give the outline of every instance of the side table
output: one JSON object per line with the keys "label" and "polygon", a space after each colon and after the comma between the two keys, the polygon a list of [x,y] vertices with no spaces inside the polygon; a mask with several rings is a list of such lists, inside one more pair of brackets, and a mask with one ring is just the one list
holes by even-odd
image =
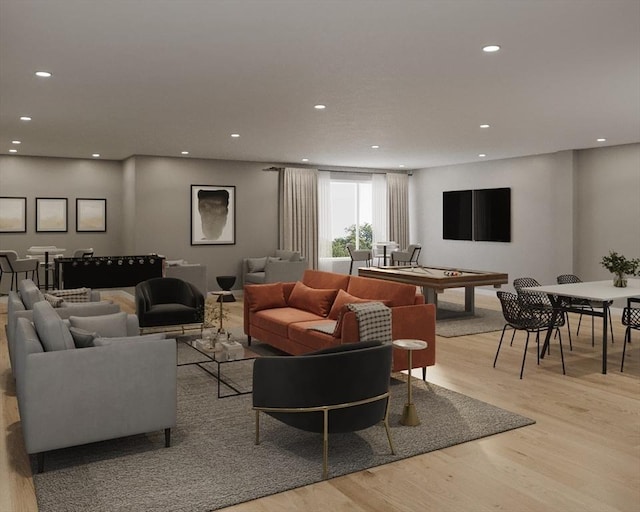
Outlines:
{"label": "side table", "polygon": [[216,276],[216,280],[222,291],[226,293],[218,298],[219,301],[228,302],[235,302],[236,300],[234,296],[230,290],[235,283],[236,279],[236,276],[225,275],[227,276]]}
{"label": "side table", "polygon": [[416,426],[420,424],[416,409],[412,399],[411,373],[412,365],[412,350],[425,350],[428,346],[426,341],[414,339],[397,339],[392,342],[393,346],[408,351],[408,377],[407,381],[408,395],[407,403],[405,404],[400,422],[402,425],[409,426]]}

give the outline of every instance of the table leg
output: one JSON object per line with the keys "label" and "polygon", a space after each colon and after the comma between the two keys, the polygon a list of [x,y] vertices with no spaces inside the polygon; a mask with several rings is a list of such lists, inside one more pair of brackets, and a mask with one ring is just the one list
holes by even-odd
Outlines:
{"label": "table leg", "polygon": [[408,400],[404,407],[402,417],[400,421],[401,424],[407,426],[416,426],[420,424],[416,409],[412,399],[412,386],[411,381],[412,359],[412,350],[408,350],[408,378],[407,382]]}
{"label": "table leg", "polygon": [[[549,296],[552,303],[553,311],[551,322],[551,326],[555,325],[559,319],[559,315],[564,314],[560,308],[561,304],[560,298],[555,296]],[[553,328],[549,328],[546,333],[545,340],[539,354],[539,359],[544,359],[545,354],[549,346],[552,333],[554,329]]]}
{"label": "table leg", "polygon": [[48,268],[49,258],[49,254],[46,250],[44,254],[45,258],[45,266],[44,264],[45,272],[45,290],[48,290],[49,286],[48,279]]}
{"label": "table leg", "polygon": [[603,301],[602,305],[603,315],[603,337],[602,344],[603,342],[602,351],[602,374],[607,374],[607,337],[608,325],[609,311],[608,313],[609,306],[608,302]]}
{"label": "table leg", "polygon": [[469,286],[465,288],[465,311],[473,315],[475,311],[475,286]]}
{"label": "table leg", "polygon": [[387,264],[387,247],[385,244],[383,247],[383,266],[386,266]]}

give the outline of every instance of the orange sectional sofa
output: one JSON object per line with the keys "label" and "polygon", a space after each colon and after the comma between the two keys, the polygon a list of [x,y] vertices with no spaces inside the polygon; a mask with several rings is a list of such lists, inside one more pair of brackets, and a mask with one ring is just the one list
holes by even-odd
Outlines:
{"label": "orange sectional sofa", "polygon": [[[304,354],[332,346],[359,341],[358,325],[355,313],[347,309],[346,304],[356,302],[381,301],[392,309],[392,339],[408,338],[428,341],[428,349],[413,352],[413,368],[435,365],[435,309],[433,305],[424,303],[424,296],[416,291],[416,286],[387,281],[307,269],[300,282],[244,285],[244,330],[250,343],[255,338],[292,355]],[[393,371],[407,370],[408,366],[407,351],[394,348]],[[329,324],[328,319],[337,321],[336,329],[332,333],[309,329],[315,326]]]}

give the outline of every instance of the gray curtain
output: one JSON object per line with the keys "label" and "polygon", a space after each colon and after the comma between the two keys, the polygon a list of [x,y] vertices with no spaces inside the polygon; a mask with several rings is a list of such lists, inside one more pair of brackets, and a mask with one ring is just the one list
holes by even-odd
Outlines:
{"label": "gray curtain", "polygon": [[313,169],[293,168],[285,168],[280,173],[279,244],[280,249],[299,251],[303,257],[307,260],[309,268],[318,268],[318,183],[317,170]]}
{"label": "gray curtain", "polygon": [[402,251],[409,245],[409,223],[408,200],[408,177],[406,174],[394,173],[387,173],[387,201],[389,220],[389,240],[396,241]]}

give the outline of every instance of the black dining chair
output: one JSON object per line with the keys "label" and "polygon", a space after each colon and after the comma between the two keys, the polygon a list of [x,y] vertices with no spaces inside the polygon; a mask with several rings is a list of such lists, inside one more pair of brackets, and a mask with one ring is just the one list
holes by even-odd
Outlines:
{"label": "black dining chair", "polygon": [[[629,298],[627,301],[627,307],[623,308],[622,319],[622,324],[626,326],[620,372],[623,372],[626,349],[627,344],[631,344],[631,330],[640,330],[640,298]],[[634,304],[638,304],[638,306],[634,306]]]}
{"label": "black dining chair", "polygon": [[[591,301],[587,299],[569,298],[564,299],[568,301],[568,305],[575,308],[584,309],[592,311],[596,309],[602,309],[602,303]],[[578,276],[571,274],[564,274],[558,276],[557,279],[558,284],[570,284],[583,282]],[[607,308],[612,344],[614,341],[613,329],[610,308]],[[595,346],[594,323],[594,318],[592,314],[591,317],[592,347]],[[579,335],[580,328],[583,314],[579,312],[579,321],[576,335]],[[608,302],[609,306],[613,303],[612,302]]]}
{"label": "black dining chair", "polygon": [[[557,329],[564,324],[564,316],[555,312],[553,308],[530,305],[522,300],[518,295],[509,292],[499,291],[497,295],[500,301],[503,314],[506,322],[503,328],[493,364],[495,369],[505,332],[509,328],[513,329],[512,344],[516,331],[521,330],[527,332],[520,373],[520,378],[522,380],[530,335],[536,333],[537,357],[537,363],[540,363],[540,333],[549,329]],[[558,336],[562,365],[563,374],[565,374],[565,368],[561,336],[558,330]]]}

